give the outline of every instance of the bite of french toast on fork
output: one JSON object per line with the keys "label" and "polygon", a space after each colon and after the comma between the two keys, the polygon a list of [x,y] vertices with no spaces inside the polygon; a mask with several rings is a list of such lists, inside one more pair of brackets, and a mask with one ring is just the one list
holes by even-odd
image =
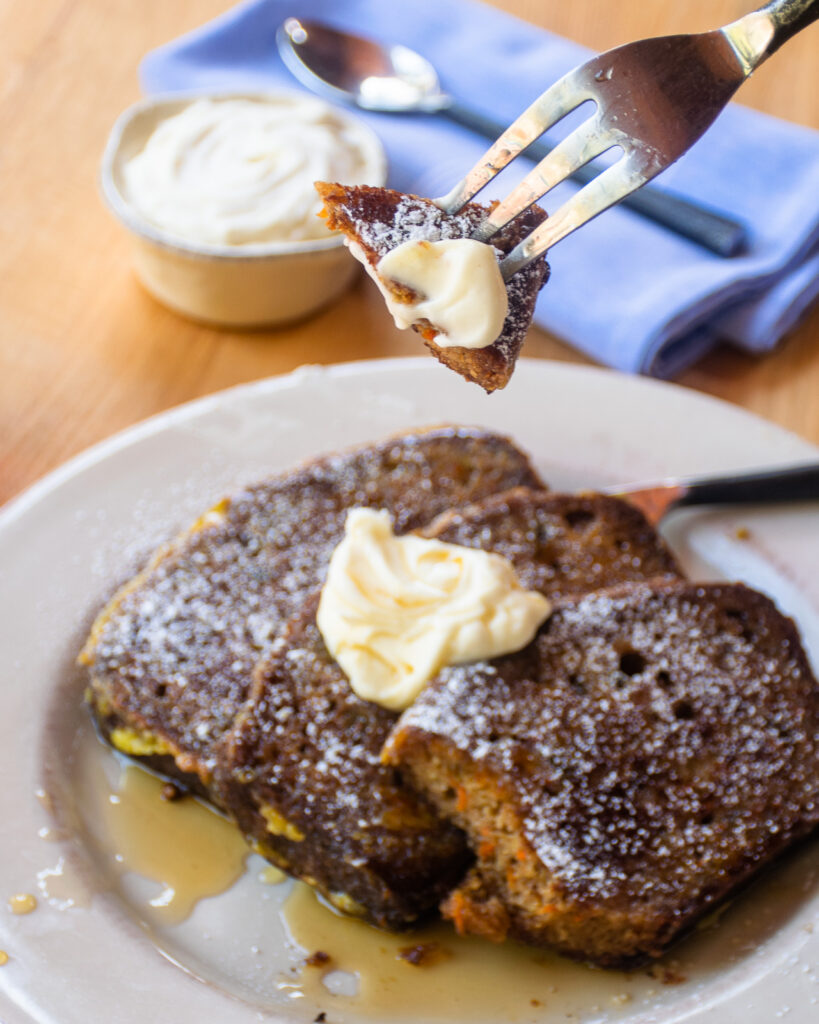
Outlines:
{"label": "bite of french toast on fork", "polygon": [[[343,232],[351,250],[377,282],[398,303],[410,310],[419,297],[411,288],[376,272],[381,260],[405,242],[439,243],[446,240],[468,240],[493,207],[469,203],[456,214],[447,214],[431,200],[383,188],[317,182],[316,187],[323,200],[328,227]],[[509,381],[532,319],[539,290],[548,279],[549,271],[545,258],[539,258],[505,282],[507,306],[498,335],[482,346],[470,348],[449,344],[439,325],[422,316],[412,324],[432,353],[443,363],[490,392],[503,388]],[[490,246],[473,240],[473,244],[495,255],[509,252],[546,217],[539,207],[532,207],[494,236]],[[475,294],[466,297],[466,302],[476,302]]]}

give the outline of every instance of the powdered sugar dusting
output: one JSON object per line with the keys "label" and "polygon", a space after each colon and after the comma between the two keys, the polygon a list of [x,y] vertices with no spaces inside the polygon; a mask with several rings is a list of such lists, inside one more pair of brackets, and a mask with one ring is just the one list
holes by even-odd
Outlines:
{"label": "powdered sugar dusting", "polygon": [[126,588],[101,629],[94,648],[92,674],[95,687],[120,716],[139,728],[147,726],[199,761],[207,772],[213,767],[212,745],[231,723],[248,690],[253,667],[274,640],[284,621],[298,610],[320,581],[333,547],[342,534],[347,509],[354,506],[385,507],[393,514],[398,531],[413,529],[451,505],[472,501],[496,489],[537,481],[525,457],[506,439],[479,431],[446,428],[394,439],[350,453],[328,456],[291,473],[238,493],[219,514],[177,540],[136,585]]}
{"label": "powdered sugar dusting", "polygon": [[394,772],[381,765],[379,751],[398,714],[356,697],[343,673],[328,655],[314,621],[318,594],[314,594],[304,613],[291,623],[278,649],[260,666],[253,698],[240,725],[234,755],[228,771],[246,780],[250,767],[253,777],[251,788],[261,804],[274,801],[284,815],[306,829],[321,827],[336,841],[349,840],[350,831],[384,829],[384,814],[397,798],[398,789]]}
{"label": "powdered sugar dusting", "polygon": [[[336,201],[342,214],[338,225],[363,248],[372,267],[388,252],[406,241],[436,241],[469,237],[485,217],[488,208],[470,203],[455,215],[446,214],[430,200],[380,189],[346,188],[343,199],[333,200],[334,213]],[[538,292],[548,277],[548,266],[542,258],[515,274],[507,284],[509,307],[501,334],[489,348],[506,365],[511,365],[517,357],[531,321]],[[499,257],[508,252],[539,223],[543,216],[542,211],[530,210],[525,212],[493,238],[492,243]]]}
{"label": "powdered sugar dusting", "polygon": [[447,668],[403,717],[402,726],[444,738],[515,794],[527,839],[568,896],[580,903],[680,914],[723,890],[819,822],[819,692],[792,626],[767,599],[741,586],[666,583],[652,587],[640,584],[594,594],[558,610],[528,650],[484,665]]}
{"label": "powdered sugar dusting", "polygon": [[425,535],[450,543],[492,551],[508,559],[514,566],[521,584],[527,589],[537,590],[553,600],[625,582],[663,577],[674,578],[682,575],[667,547],[638,510],[624,501],[603,495],[567,495],[524,490],[493,496],[470,508],[446,513],[424,530]]}
{"label": "powdered sugar dusting", "polygon": [[403,194],[394,208],[392,221],[362,218],[356,224],[360,239],[368,246],[382,254],[407,241],[437,241],[467,237],[476,229],[482,218],[482,211],[475,207],[467,207],[458,214],[448,215],[433,203]]}
{"label": "powdered sugar dusting", "polygon": [[[298,618],[291,621],[269,659],[259,665],[252,694],[233,730],[225,738],[215,785],[246,833],[259,839],[274,858],[283,858],[293,874],[305,877],[327,894],[342,892],[360,903],[377,923],[399,927],[432,910],[465,868],[469,855],[462,832],[438,818],[422,798],[401,784],[395,771],[381,763],[381,748],[398,715],[356,696],[340,668],[328,655],[314,619],[319,593],[315,593]],[[271,808],[305,837],[295,844],[270,833],[266,823]]]}

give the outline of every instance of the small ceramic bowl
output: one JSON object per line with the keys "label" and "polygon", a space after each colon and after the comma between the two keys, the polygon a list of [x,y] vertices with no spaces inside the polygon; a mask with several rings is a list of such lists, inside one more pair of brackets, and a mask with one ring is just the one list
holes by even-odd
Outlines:
{"label": "small ceramic bowl", "polygon": [[[107,205],[134,236],[134,269],[145,286],[161,303],[190,318],[219,326],[245,328],[273,325],[302,318],[334,300],[347,288],[361,267],[344,248],[341,234],[330,234],[318,239],[231,245],[204,244],[168,234],[148,221],[129,200],[122,173],[125,163],[139,152],[158,124],[200,98],[220,99],[237,98],[263,100],[293,93],[197,93],[158,96],[145,99],[126,110],[114,125],[104,153],[101,171],[101,189]],[[384,185],[386,178],[386,158],[380,140],[365,124],[343,111],[333,107],[335,115],[344,121],[363,157],[369,184]]]}

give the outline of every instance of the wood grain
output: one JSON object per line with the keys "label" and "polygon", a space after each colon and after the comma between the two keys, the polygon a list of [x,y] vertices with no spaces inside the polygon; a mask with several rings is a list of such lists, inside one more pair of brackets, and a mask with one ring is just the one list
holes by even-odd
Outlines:
{"label": "wood grain", "polygon": [[[375,291],[362,280],[338,303],[314,319],[273,332],[247,333],[222,332],[189,323],[159,306],[141,290],[130,271],[129,240],[103,207],[97,192],[97,168],[106,137],[117,114],[139,96],[135,71],[143,53],[222,12],[227,5],[221,0],[39,0],[35,5],[0,0],[0,413],[0,502],[9,498],[68,457],[117,430],[171,406],[230,385],[286,371],[306,362],[322,363],[418,353],[417,340],[394,330]],[[726,348],[713,353],[682,378],[681,384],[729,399],[819,443],[819,312],[814,312],[772,356],[757,361]],[[741,15],[751,4],[732,0],[621,0],[497,0],[497,6],[598,49],[646,35],[709,28]],[[819,62],[816,58],[817,29],[810,29],[744,87],[742,101],[768,112],[819,128]],[[525,348],[528,355],[581,362],[587,361],[544,332],[533,330]]]}

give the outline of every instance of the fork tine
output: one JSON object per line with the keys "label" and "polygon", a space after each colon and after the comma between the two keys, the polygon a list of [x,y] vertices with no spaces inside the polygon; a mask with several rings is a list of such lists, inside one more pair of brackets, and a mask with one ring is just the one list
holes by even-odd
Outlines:
{"label": "fork tine", "polygon": [[486,241],[523,211],[582,166],[618,144],[609,134],[601,131],[598,117],[592,116],[556,146],[487,217],[473,234],[474,238]]}
{"label": "fork tine", "polygon": [[580,190],[524,239],[500,263],[503,279],[508,281],[515,273],[542,255],[556,243],[638,188],[653,176],[641,161],[623,157],[600,174]]}
{"label": "fork tine", "polygon": [[573,70],[566,75],[537,98],[499,137],[464,178],[445,196],[434,201],[446,213],[455,214],[469,201],[510,162],[537,139],[545,131],[590,97],[588,93],[578,87],[576,74]]}

